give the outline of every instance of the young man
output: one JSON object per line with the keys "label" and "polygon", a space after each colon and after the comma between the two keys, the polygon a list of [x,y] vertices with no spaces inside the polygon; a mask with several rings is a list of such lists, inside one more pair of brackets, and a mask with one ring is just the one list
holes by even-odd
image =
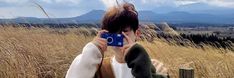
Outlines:
{"label": "young man", "polygon": [[[136,43],[137,38],[140,36],[140,31],[138,30],[139,26],[138,14],[133,5],[128,3],[125,3],[120,6],[116,6],[109,9],[106,13],[103,19],[102,24],[102,30],[98,32],[97,36],[90,42],[84,47],[82,53],[75,58],[66,74],[66,78],[120,78],[167,78],[166,73],[167,73],[167,69],[163,67],[163,64],[155,60],[151,62],[149,56],[143,47]],[[112,33],[120,33],[124,35],[124,46],[122,47],[108,46],[109,47],[114,50],[114,55],[112,58],[108,58],[103,60],[102,58],[106,52],[105,52],[107,49],[107,40],[103,38],[99,37],[105,32]]]}

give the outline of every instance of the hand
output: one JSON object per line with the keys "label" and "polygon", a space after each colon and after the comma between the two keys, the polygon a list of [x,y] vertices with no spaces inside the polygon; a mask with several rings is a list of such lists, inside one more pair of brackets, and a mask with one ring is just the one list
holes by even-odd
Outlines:
{"label": "hand", "polygon": [[166,76],[168,75],[168,71],[166,67],[163,65],[163,63],[155,59],[151,59],[152,64],[153,64],[156,69],[156,73]]}
{"label": "hand", "polygon": [[122,33],[124,36],[127,42],[127,44],[126,44],[122,47],[122,51],[120,52],[123,52],[124,56],[125,58],[125,56],[128,52],[128,51],[132,46],[136,44],[135,41],[134,41],[128,36],[123,32]]}
{"label": "hand", "polygon": [[104,53],[107,49],[107,40],[103,38],[101,38],[101,34],[105,33],[103,32],[109,32],[106,30],[100,30],[102,31],[98,31],[97,36],[92,40],[92,44],[93,43],[98,47],[102,54],[104,54]]}

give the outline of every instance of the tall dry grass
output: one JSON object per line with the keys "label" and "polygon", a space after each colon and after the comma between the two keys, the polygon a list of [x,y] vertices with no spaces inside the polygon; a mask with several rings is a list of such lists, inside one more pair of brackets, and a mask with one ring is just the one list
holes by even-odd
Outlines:
{"label": "tall dry grass", "polygon": [[0,77],[9,78],[26,78],[24,77],[34,78],[41,77],[39,78],[46,77],[64,77],[65,73],[75,56],[79,54],[85,44],[93,38],[91,37],[87,37],[73,33],[65,34],[60,33],[59,31],[55,32],[55,30],[49,29],[32,28],[32,29],[21,28],[5,27],[1,27],[0,30],[0,57],[1,61],[0,70]]}
{"label": "tall dry grass", "polygon": [[[87,34],[93,34],[84,29],[65,29],[59,30],[61,29],[39,28],[24,28],[18,27],[20,28],[8,27],[0,27],[0,77],[3,78],[63,78],[65,75],[68,68],[70,64],[73,60],[81,51],[85,44],[92,40],[93,36],[87,36]],[[144,46],[149,53],[152,58],[156,58],[163,62],[169,69],[169,73],[172,78],[178,78],[178,74],[179,67],[184,66],[191,67],[195,69],[195,78],[230,78],[234,77],[234,55],[232,51],[228,50],[214,48],[207,46],[203,49],[197,48],[191,47],[193,46],[187,47],[177,46],[169,44],[163,40],[156,39],[152,42],[140,41],[139,43]],[[111,56],[112,54],[110,49],[108,49],[107,56]]]}

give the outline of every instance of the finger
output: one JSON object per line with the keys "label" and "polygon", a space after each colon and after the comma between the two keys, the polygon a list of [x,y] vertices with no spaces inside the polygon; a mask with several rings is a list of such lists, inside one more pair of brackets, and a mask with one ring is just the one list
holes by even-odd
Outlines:
{"label": "finger", "polygon": [[105,51],[105,47],[103,43],[100,43],[100,48],[103,53]]}
{"label": "finger", "polygon": [[162,70],[163,64],[161,62],[156,68],[156,72],[160,72]]}
{"label": "finger", "polygon": [[161,72],[160,70],[161,73],[166,75],[168,73],[168,69],[164,67],[162,70]]}
{"label": "finger", "polygon": [[101,37],[101,33],[102,34],[105,32],[109,32],[106,30],[102,30],[98,31],[98,32],[97,36],[100,37]]}
{"label": "finger", "polygon": [[156,68],[159,63],[155,62],[153,64],[155,68]]}
{"label": "finger", "polygon": [[105,40],[100,38],[97,38],[94,42],[99,48],[101,51],[105,51],[107,49],[105,49],[107,46],[107,44]]}
{"label": "finger", "polygon": [[153,59],[151,60],[154,66],[157,67],[157,65],[161,62],[157,61],[159,60]]}
{"label": "finger", "polygon": [[107,44],[104,42],[100,42],[102,41],[98,42],[101,44],[101,47],[107,47]]}
{"label": "finger", "polygon": [[102,48],[105,50],[102,51],[107,51],[107,44],[103,45],[106,47]]}
{"label": "finger", "polygon": [[103,42],[107,42],[107,40],[103,38],[96,38],[97,41]]}
{"label": "finger", "polygon": [[131,47],[130,45],[126,45],[128,46],[124,46],[122,50],[122,52],[124,53],[124,57],[126,55]]}
{"label": "finger", "polygon": [[101,30],[100,32],[101,34],[105,32],[109,32],[106,30]]}
{"label": "finger", "polygon": [[98,38],[98,40],[107,44],[107,40],[103,38]]}
{"label": "finger", "polygon": [[156,60],[155,59],[151,59],[152,64],[155,64],[156,62]]}
{"label": "finger", "polygon": [[155,59],[151,59],[151,61],[158,62],[159,62],[159,61]]}
{"label": "finger", "polygon": [[104,41],[99,40],[100,45],[103,47],[107,47],[107,43]]}
{"label": "finger", "polygon": [[128,43],[126,46],[125,44],[122,48],[123,52],[126,52],[124,51],[130,47],[130,46]]}
{"label": "finger", "polygon": [[107,47],[107,40],[102,38],[98,38],[99,42],[103,44],[103,46]]}
{"label": "finger", "polygon": [[126,39],[129,44],[132,43],[134,42],[129,38],[131,37],[127,36],[123,31],[122,33]]}
{"label": "finger", "polygon": [[92,42],[98,47],[101,52],[102,52],[102,44],[98,41],[97,40]]}

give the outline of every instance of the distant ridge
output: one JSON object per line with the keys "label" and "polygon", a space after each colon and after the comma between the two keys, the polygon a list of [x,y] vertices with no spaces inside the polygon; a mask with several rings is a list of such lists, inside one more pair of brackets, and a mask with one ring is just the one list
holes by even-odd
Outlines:
{"label": "distant ridge", "polygon": [[[218,15],[195,13],[190,13],[181,11],[177,11],[166,13],[156,13],[152,11],[140,11],[138,12],[140,21],[147,22],[164,22],[176,24],[183,23],[196,23],[215,24],[234,24],[234,14],[233,16],[229,15],[221,15],[223,16]],[[104,10],[93,10],[89,12],[79,16],[70,18],[53,18],[49,19],[45,18],[25,17],[21,17],[13,19],[0,19],[0,23],[31,23],[36,24],[53,23],[57,24],[58,23],[100,23],[101,20],[105,12]]]}

